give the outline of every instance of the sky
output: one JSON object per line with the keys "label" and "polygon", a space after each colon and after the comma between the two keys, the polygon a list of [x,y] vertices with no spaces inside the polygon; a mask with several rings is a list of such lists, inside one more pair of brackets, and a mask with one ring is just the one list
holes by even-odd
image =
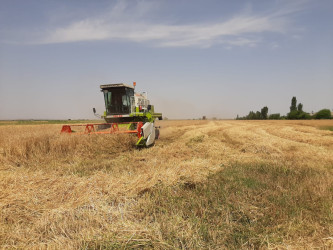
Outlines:
{"label": "sky", "polygon": [[288,113],[293,95],[303,104],[303,109],[308,112],[317,111],[324,108],[333,109],[333,0],[270,0],[246,1],[206,0],[162,0],[158,1],[140,0],[106,1],[70,0],[0,0],[0,120],[11,119],[93,119],[92,107],[102,114],[105,108],[99,85],[113,83],[128,83],[137,82],[136,91],[141,92],[146,91],[151,102],[157,111],[170,119],[190,119],[204,116],[226,119],[242,116],[267,106],[270,113]]}

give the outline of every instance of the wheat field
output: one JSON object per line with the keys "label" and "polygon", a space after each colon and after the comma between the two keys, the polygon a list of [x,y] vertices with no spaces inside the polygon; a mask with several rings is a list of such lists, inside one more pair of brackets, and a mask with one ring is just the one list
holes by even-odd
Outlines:
{"label": "wheat field", "polygon": [[333,132],[322,128],[333,127],[333,120],[313,121],[197,121],[158,121],[161,131],[161,137],[153,147],[139,150],[134,147],[137,138],[127,135],[60,135],[61,125],[0,125],[0,248],[56,249],[61,248],[71,249],[140,248],[174,249],[191,248],[276,248],[333,247]]}

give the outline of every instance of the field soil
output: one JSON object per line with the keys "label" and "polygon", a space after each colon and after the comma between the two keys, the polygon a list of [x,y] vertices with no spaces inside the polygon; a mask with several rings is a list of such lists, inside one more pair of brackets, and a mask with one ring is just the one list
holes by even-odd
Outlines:
{"label": "field soil", "polygon": [[23,125],[3,124],[0,128],[0,248],[76,248],[92,249],[99,248],[136,248],[179,249],[206,248],[218,249],[225,248],[311,248],[316,247],[333,248],[333,131],[333,120],[313,121],[238,121],[234,120],[210,121],[157,121],[160,127],[160,138],[152,148],[135,149],[136,136],[127,135],[60,135],[60,124],[45,124]]}

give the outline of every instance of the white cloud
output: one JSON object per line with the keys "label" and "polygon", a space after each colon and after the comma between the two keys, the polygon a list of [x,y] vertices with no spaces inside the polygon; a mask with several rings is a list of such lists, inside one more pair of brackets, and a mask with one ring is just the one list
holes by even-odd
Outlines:
{"label": "white cloud", "polygon": [[38,44],[65,43],[83,41],[110,40],[118,40],[136,42],[147,42],[159,47],[187,47],[191,46],[202,47],[210,47],[216,44],[224,44],[227,46],[256,46],[261,40],[261,36],[265,33],[269,32],[276,33],[284,33],[288,31],[289,24],[289,20],[288,16],[300,9],[299,4],[286,7],[286,5],[268,14],[256,14],[250,13],[235,15],[231,19],[224,21],[213,21],[205,23],[186,24],[156,23],[151,21],[145,20],[145,16],[149,11],[156,10],[157,6],[146,2],[140,2],[135,7],[127,5],[125,1],[119,1],[110,11],[101,17],[79,20],[67,25],[50,30],[44,34],[40,40],[33,42]]}

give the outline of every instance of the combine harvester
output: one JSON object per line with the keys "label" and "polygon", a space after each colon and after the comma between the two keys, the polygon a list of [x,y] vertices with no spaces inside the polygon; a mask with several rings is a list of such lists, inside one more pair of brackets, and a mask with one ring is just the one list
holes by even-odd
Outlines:
{"label": "combine harvester", "polygon": [[[136,93],[134,92],[136,84],[137,83],[133,82],[133,87],[122,83],[102,85],[100,87],[104,95],[105,105],[106,110],[102,116],[96,114],[95,108],[93,108],[94,114],[98,117],[106,120],[106,123],[86,124],[63,125],[61,133],[92,134],[111,134],[128,133],[137,134],[138,138],[139,138],[136,144],[139,147],[154,145],[155,139],[159,139],[159,129],[154,123],[156,119],[162,120],[162,113],[154,113],[154,106],[150,104],[146,92],[140,93]],[[75,128],[80,131],[74,131],[73,128]]]}

